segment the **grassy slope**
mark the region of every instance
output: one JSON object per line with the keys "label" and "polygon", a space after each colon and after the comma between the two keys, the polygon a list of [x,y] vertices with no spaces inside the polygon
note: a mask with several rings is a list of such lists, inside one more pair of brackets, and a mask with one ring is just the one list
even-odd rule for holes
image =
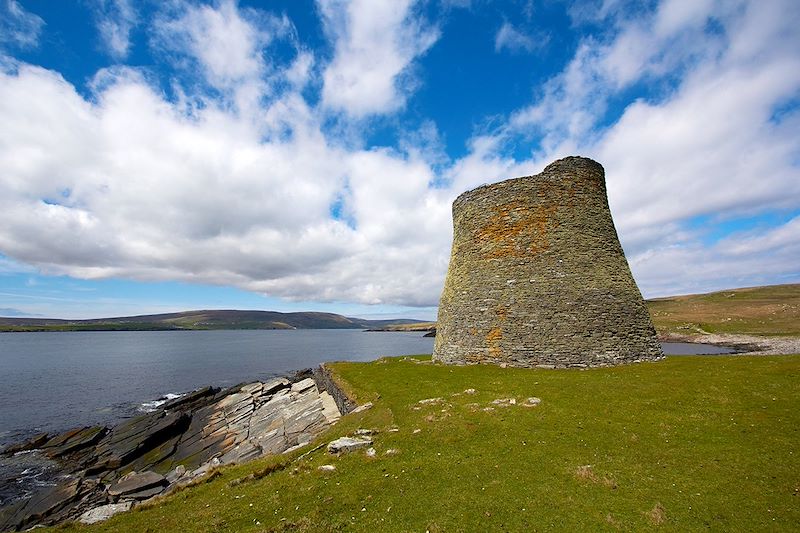
{"label": "grassy slope", "polygon": [[[160,506],[122,514],[90,531],[554,531],[652,530],[670,531],[713,530],[724,531],[793,530],[800,521],[800,355],[776,357],[673,357],[661,362],[583,371],[504,369],[491,366],[449,367],[392,359],[371,363],[339,363],[333,368],[364,401],[375,401],[373,410],[344,418],[326,437],[337,437],[358,427],[381,428],[374,441],[379,457],[372,460],[360,452],[334,459],[321,450],[291,463],[288,457],[269,458],[224,470],[220,478],[173,496]],[[483,411],[496,398],[515,397],[518,401],[531,395],[543,399],[538,407],[509,406]],[[288,467],[257,480],[236,484],[230,482],[278,463]],[[417,401],[441,395],[447,403],[417,407]],[[336,464],[336,472],[322,473],[316,467],[326,463]],[[382,455],[389,447],[401,450],[397,456]],[[477,389],[476,395],[457,394],[469,387]]]}
{"label": "grassy slope", "polygon": [[659,334],[677,333],[682,334],[702,332],[717,333],[734,333],[771,336],[776,335],[800,335],[800,284],[794,284],[729,290],[706,294],[683,296],[651,300],[647,302],[655,326]]}

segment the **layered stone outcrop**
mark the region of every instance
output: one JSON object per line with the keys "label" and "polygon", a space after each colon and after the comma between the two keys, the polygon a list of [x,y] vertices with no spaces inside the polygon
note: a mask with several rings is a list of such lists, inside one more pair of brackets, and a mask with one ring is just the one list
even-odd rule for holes
{"label": "layered stone outcrop", "polygon": [[608,366],[663,357],[647,308],[632,276],[613,223],[607,199],[603,166],[583,157],[568,157],[548,165],[541,174],[478,187],[459,196],[453,203],[454,238],[448,272],[439,308],[433,360],[451,364],[490,363],[521,367]]}
{"label": "layered stone outcrop", "polygon": [[35,525],[53,525],[63,520],[80,518],[87,522],[94,522],[130,508],[134,504],[184,485],[207,473],[216,466],[241,462],[268,454],[283,453],[308,443],[338,420],[341,414],[334,399],[325,389],[333,389],[334,383],[317,385],[308,371],[295,376],[293,381],[285,378],[247,384],[224,390],[206,387],[165,403],[156,411],[130,419],[110,428],[102,427],[77,428],[55,436],[38,435],[26,443],[10,447],[0,452],[7,456],[32,451],[54,460],[60,465],[61,481],[56,485],[0,507],[0,531],[28,528]]}

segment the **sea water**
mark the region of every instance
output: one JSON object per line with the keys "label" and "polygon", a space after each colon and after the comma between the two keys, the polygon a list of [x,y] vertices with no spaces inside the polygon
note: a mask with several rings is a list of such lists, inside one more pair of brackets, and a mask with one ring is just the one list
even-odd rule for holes
{"label": "sea water", "polygon": [[108,425],[154,408],[170,397],[207,385],[223,387],[265,379],[334,360],[367,361],[386,355],[431,354],[434,339],[424,337],[422,332],[366,332],[358,330],[236,330],[232,331],[155,331],[0,333],[0,448],[41,432],[53,433],[84,425]]}

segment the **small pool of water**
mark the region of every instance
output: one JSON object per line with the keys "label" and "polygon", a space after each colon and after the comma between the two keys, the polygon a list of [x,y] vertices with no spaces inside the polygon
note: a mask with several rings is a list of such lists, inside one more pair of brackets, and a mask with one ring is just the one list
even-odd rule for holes
{"label": "small pool of water", "polygon": [[664,355],[708,355],[729,354],[736,353],[736,350],[730,347],[696,343],[670,342],[662,342],[661,344]]}

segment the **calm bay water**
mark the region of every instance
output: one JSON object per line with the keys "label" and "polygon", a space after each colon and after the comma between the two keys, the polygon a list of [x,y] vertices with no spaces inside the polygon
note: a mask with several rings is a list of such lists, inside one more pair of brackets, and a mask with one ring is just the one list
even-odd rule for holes
{"label": "calm bay water", "polygon": [[[85,332],[0,333],[0,447],[16,442],[40,432],[52,433],[83,425],[112,424],[124,417],[135,415],[142,405],[172,393],[186,392],[205,385],[231,386],[242,382],[260,380],[334,360],[367,361],[383,356],[431,353],[434,340],[419,333],[384,332],[368,333],[358,330],[295,330],[237,331]],[[725,348],[665,342],[665,354],[727,353]]]}
{"label": "calm bay water", "polygon": [[175,331],[0,333],[0,447],[40,432],[57,432],[81,425],[112,424],[123,417],[135,415],[143,403],[157,399],[169,393],[185,392],[205,385],[230,386],[247,381],[254,381],[335,360],[368,361],[382,356],[431,353],[434,340],[419,333],[384,332],[368,333],[358,330],[289,330],[239,331]]}
{"label": "calm bay water", "polygon": [[669,355],[719,355],[736,353],[735,349],[729,347],[706,344],[674,342],[662,342],[661,345],[664,354]]}

